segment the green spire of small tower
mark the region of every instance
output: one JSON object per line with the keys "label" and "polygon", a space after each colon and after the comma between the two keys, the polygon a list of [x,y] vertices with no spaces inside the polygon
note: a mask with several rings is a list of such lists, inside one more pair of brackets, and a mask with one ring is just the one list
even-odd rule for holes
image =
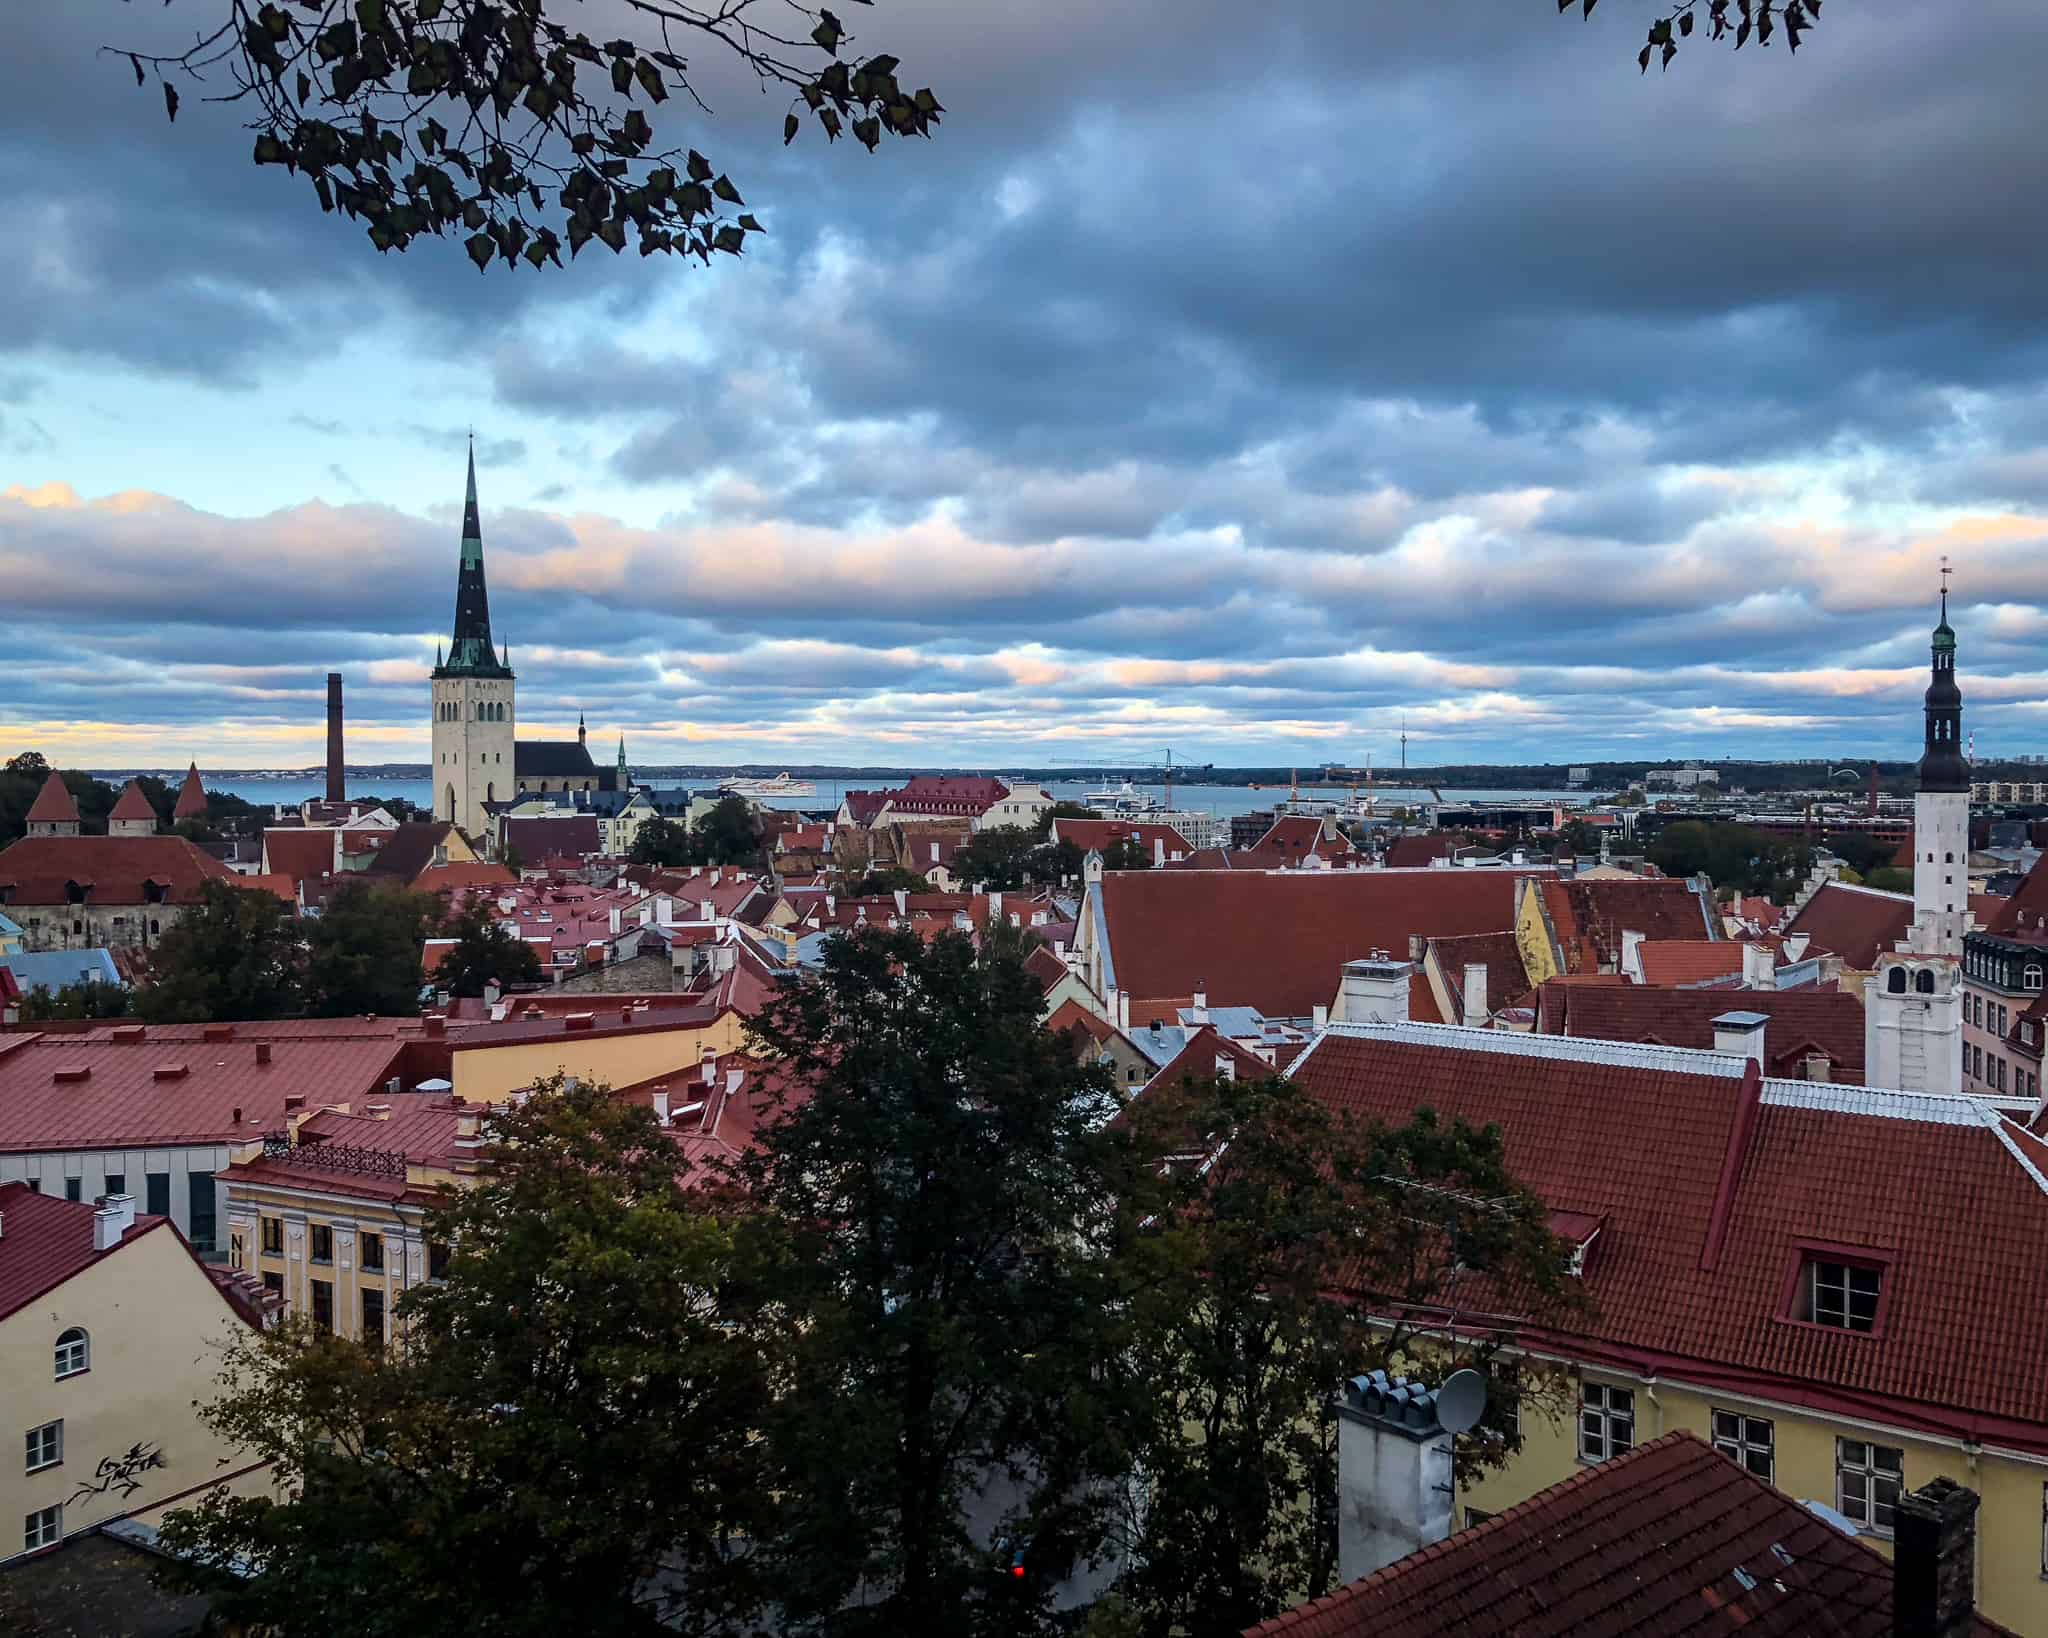
{"label": "green spire of small tower", "polygon": [[621,732],[618,749],[617,762],[618,786],[620,790],[628,790],[628,769],[625,742]]}
{"label": "green spire of small tower", "polygon": [[509,664],[502,660],[491,636],[472,438],[469,450],[456,606],[452,638],[445,665],[437,665],[437,672],[447,675],[502,678],[511,676]]}

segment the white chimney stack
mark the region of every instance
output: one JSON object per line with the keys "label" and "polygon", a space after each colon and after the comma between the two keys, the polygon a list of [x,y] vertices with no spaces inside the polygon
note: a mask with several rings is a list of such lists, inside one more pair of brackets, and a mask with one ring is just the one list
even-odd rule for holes
{"label": "white chimney stack", "polygon": [[1338,1579],[1352,1582],[1450,1536],[1453,1510],[1453,1435],[1439,1423],[1435,1396],[1421,1385],[1376,1371],[1348,1382],[1338,1393]]}
{"label": "white chimney stack", "polygon": [[1327,1005],[1318,1003],[1313,1005],[1311,1019],[1313,1032],[1319,1034],[1326,1029],[1329,1021],[1329,1009]]}
{"label": "white chimney stack", "polygon": [[1206,990],[1196,990],[1192,997],[1192,1003],[1188,1015],[1190,1024],[1196,1026],[1207,1025],[1210,1021]]}
{"label": "white chimney stack", "polygon": [[1488,970],[1484,963],[1469,963],[1464,966],[1462,1024],[1467,1027],[1484,1028],[1491,1018],[1488,991]]}
{"label": "white chimney stack", "polygon": [[658,1122],[661,1126],[666,1127],[670,1124],[670,1094],[666,1088],[655,1090],[652,1096],[653,1106]]}
{"label": "white chimney stack", "polygon": [[609,922],[610,932],[613,937],[619,936],[623,930],[623,908],[614,904],[609,911]]}
{"label": "white chimney stack", "polygon": [[709,899],[699,900],[699,920],[706,923],[711,923],[715,921],[716,915],[714,902]]}
{"label": "white chimney stack", "polygon": [[1410,979],[1414,969],[1410,963],[1392,960],[1384,951],[1375,951],[1369,959],[1346,962],[1332,1018],[1346,1023],[1405,1023],[1409,1021]]}
{"label": "white chimney stack", "polygon": [[1645,940],[1645,935],[1638,931],[1623,930],[1619,968],[1621,974],[1633,982],[1640,984],[1645,981],[1640,952],[1641,947]]}
{"label": "white chimney stack", "polygon": [[1771,990],[1777,987],[1776,973],[1772,950],[1768,944],[1748,942],[1742,945],[1742,987],[1751,990]]}
{"label": "white chimney stack", "polygon": [[103,1206],[94,1211],[93,1240],[95,1252],[102,1252],[112,1249],[121,1239],[124,1229],[118,1209],[110,1206]]}
{"label": "white chimney stack", "polygon": [[1715,1017],[1711,1022],[1714,1030],[1714,1051],[1748,1057],[1762,1067],[1765,1061],[1765,1040],[1768,1015],[1744,1011],[1733,1011]]}

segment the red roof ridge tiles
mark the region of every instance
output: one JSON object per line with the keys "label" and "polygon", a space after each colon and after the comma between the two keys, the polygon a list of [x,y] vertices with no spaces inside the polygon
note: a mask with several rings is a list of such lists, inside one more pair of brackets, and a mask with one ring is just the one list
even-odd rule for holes
{"label": "red roof ridge tiles", "polygon": [[47,778],[25,817],[26,823],[81,823],[80,812],[60,773],[52,770]]}
{"label": "red roof ridge tiles", "polygon": [[[1824,1630],[1838,1638],[1892,1638],[1894,1567],[1872,1546],[1837,1529],[1682,1429],[1572,1475],[1522,1502],[1323,1597],[1246,1629],[1247,1638],[1658,1638],[1677,1630],[1703,1638],[1802,1638]],[[1967,1630],[1971,1638],[2011,1638],[2006,1629],[1977,1614]]]}

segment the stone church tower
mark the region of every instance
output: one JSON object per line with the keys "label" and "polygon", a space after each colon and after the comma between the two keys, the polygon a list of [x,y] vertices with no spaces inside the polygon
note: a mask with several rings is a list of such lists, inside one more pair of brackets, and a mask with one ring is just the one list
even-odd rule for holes
{"label": "stone church tower", "polygon": [[1932,635],[1931,678],[1924,697],[1925,736],[1915,803],[1914,852],[1914,918],[1897,952],[1882,954],[1866,989],[1866,1079],[1870,1085],[1949,1094],[1962,1091],[1962,939],[1968,928],[1968,848],[1969,766],[1963,754],[1960,693],[1955,676],[1956,641],[1946,617],[1945,568],[1940,620]]}
{"label": "stone church tower", "polygon": [[432,677],[434,810],[436,818],[453,822],[474,840],[488,837],[492,827],[484,803],[511,798],[515,788],[515,677],[506,660],[492,642],[472,446],[469,456],[460,561],[452,640],[445,659],[438,658]]}

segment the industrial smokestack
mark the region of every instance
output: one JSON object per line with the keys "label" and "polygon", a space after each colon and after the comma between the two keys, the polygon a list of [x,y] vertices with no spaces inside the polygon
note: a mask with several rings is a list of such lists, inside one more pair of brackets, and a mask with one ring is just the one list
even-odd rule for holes
{"label": "industrial smokestack", "polygon": [[345,801],[345,775],[343,723],[342,673],[330,672],[327,678],[327,720],[326,799],[331,802]]}

